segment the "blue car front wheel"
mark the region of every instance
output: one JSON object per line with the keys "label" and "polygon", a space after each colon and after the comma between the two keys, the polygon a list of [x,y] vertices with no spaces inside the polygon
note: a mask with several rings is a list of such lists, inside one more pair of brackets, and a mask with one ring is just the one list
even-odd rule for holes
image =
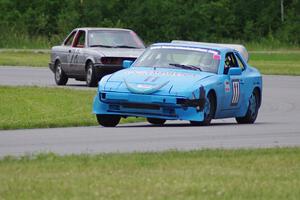
{"label": "blue car front wheel", "polygon": [[216,106],[216,101],[215,96],[211,93],[209,93],[206,99],[203,111],[204,118],[203,121],[191,121],[189,122],[193,125],[202,126],[206,126],[210,125],[211,121],[214,117]]}
{"label": "blue car front wheel", "polygon": [[167,121],[165,119],[153,118],[147,118],[147,121],[152,124],[155,125],[162,125]]}
{"label": "blue car front wheel", "polygon": [[98,114],[96,115],[98,123],[103,126],[106,127],[115,127],[120,121],[121,117],[117,115],[110,115],[102,114]]}

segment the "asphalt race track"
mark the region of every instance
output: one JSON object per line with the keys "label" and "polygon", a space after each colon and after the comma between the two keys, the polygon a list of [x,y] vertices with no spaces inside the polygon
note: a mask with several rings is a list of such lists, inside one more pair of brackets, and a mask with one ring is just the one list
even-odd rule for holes
{"label": "asphalt race track", "polygon": [[[54,152],[60,154],[69,154],[90,153],[113,152],[154,151],[159,151],[172,149],[185,150],[208,148],[244,148],[296,146],[300,146],[300,77],[282,76],[263,76],[264,83],[263,102],[257,121],[254,125],[237,125],[233,119],[219,120],[214,120],[211,127],[197,127],[191,126],[186,122],[169,122],[163,127],[159,127],[141,123],[121,125],[116,128],[90,127],[20,130],[0,131],[0,156],[11,155],[20,155],[44,152]],[[0,85],[31,85],[54,86],[53,75],[48,69],[32,68],[16,68],[0,67]],[[72,81],[68,88],[84,88],[84,82],[80,82]]]}
{"label": "asphalt race track", "polygon": [[[21,86],[25,85],[28,86],[32,86],[53,87],[66,87],[64,86],[56,86],[55,82],[54,81],[54,75],[52,71],[48,68],[44,67],[8,67],[0,66],[0,85]],[[84,81],[77,81],[74,79],[69,79],[67,85],[67,87],[77,89],[92,89],[87,87]]]}

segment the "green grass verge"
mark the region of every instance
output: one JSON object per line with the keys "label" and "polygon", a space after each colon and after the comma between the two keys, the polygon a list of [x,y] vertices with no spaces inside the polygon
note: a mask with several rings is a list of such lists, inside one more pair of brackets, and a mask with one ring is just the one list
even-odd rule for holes
{"label": "green grass verge", "polygon": [[[92,113],[92,105],[93,99],[96,93],[95,91],[76,90],[55,88],[24,87],[8,87],[0,86],[0,129],[10,129],[31,128],[54,127],[83,126],[98,125],[95,117]],[[123,122],[121,123],[141,121],[144,119],[129,118],[121,121]]]}
{"label": "green grass verge", "polygon": [[240,41],[233,41],[228,43],[241,44],[243,44],[247,49],[251,51],[252,50],[268,51],[273,50],[300,50],[300,46],[296,44],[293,44],[283,43],[275,39],[262,39],[259,41],[246,42]]}
{"label": "green grass verge", "polygon": [[300,51],[286,51],[288,52],[282,51],[276,51],[274,52],[254,52],[250,53],[250,60],[249,64],[256,67],[260,70],[260,72],[264,74],[283,75],[300,75]]}
{"label": "green grass verge", "polygon": [[39,155],[32,157],[13,158],[8,156],[0,161],[0,199],[106,199],[120,199],[129,200],[154,199],[175,200],[180,199],[184,200],[203,199],[211,200],[226,199],[230,200],[239,199],[269,199],[276,200],[300,198],[300,148],[276,148],[272,149],[244,150],[206,150],[186,152],[168,151],[170,152],[156,153],[112,154],[59,156],[52,154]]}
{"label": "green grass verge", "polygon": [[[286,75],[300,75],[300,50],[283,50],[281,51],[256,51],[250,52],[250,64],[258,68],[263,74]],[[47,67],[50,59],[49,53],[41,51],[20,50],[16,51],[11,50],[9,51],[4,51],[0,52],[0,65],[23,66],[42,66]]]}
{"label": "green grass verge", "polygon": [[46,52],[40,51],[33,51],[23,50],[20,50],[16,51],[1,51],[0,54],[0,65],[7,66],[24,66],[43,67],[47,67],[50,60],[50,54]]}

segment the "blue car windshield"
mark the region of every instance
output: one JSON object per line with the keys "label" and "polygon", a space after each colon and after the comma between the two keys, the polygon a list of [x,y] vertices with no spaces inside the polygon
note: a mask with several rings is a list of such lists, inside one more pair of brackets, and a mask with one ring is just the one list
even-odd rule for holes
{"label": "blue car windshield", "polygon": [[143,43],[139,37],[132,31],[120,30],[93,30],[88,32],[88,43],[90,47],[97,47],[116,48],[145,48]]}
{"label": "blue car windshield", "polygon": [[214,73],[217,73],[220,61],[219,51],[205,49],[184,47],[157,46],[149,47],[144,54],[138,58],[134,64],[134,67],[150,67],[173,68],[180,68],[188,70],[196,70]]}

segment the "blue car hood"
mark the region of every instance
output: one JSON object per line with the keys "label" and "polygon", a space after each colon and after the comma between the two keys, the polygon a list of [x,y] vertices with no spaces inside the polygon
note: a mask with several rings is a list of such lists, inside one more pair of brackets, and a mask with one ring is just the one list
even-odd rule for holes
{"label": "blue car hood", "polygon": [[146,67],[136,67],[119,71],[111,75],[107,82],[105,86],[105,91],[110,91],[127,92],[145,94],[151,94],[153,93],[161,95],[171,95],[169,94],[178,95],[184,95],[184,93],[193,91],[197,85],[199,88],[201,83],[199,81],[211,76],[214,74],[205,72],[189,70],[178,69],[168,68],[155,68],[157,69]]}

